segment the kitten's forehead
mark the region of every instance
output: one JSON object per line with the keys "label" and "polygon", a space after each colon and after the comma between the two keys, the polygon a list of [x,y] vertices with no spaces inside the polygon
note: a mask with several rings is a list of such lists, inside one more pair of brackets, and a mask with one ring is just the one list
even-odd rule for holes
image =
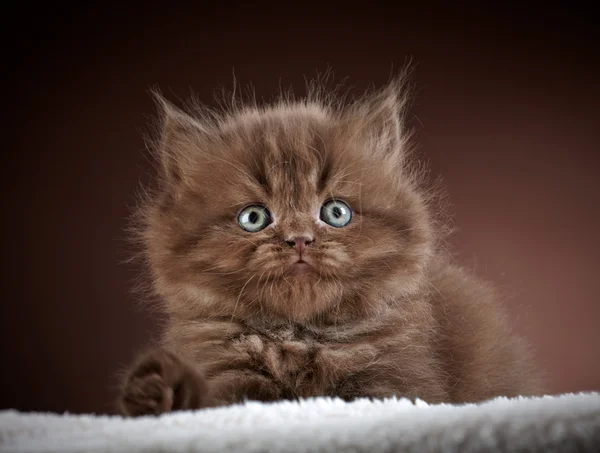
{"label": "kitten's forehead", "polygon": [[310,112],[303,111],[299,112],[288,112],[284,115],[269,118],[256,125],[255,140],[249,154],[249,165],[253,175],[268,193],[291,204],[307,203],[322,191],[330,172],[333,159],[332,127],[324,121],[322,116],[314,116]]}

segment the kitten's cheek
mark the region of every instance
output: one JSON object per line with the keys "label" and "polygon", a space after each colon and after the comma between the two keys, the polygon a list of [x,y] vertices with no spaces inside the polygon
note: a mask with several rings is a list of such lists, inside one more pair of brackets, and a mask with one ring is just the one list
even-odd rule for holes
{"label": "kitten's cheek", "polygon": [[324,266],[335,268],[345,268],[351,265],[357,258],[341,248],[334,248],[329,250],[321,256],[319,260],[322,264]]}
{"label": "kitten's cheek", "polygon": [[220,246],[214,254],[204,256],[204,261],[212,268],[218,268],[224,272],[234,272],[246,268],[249,260],[248,255],[242,252],[226,247]]}

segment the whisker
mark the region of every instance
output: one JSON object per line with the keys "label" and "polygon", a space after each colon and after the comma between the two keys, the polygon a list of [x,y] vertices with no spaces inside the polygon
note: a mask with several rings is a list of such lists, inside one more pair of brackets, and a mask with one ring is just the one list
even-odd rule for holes
{"label": "whisker", "polygon": [[232,314],[231,321],[232,322],[233,322],[238,305],[239,302],[243,292],[245,288],[248,284],[256,275],[257,274],[253,274],[246,282],[241,289],[237,299],[236,300]]}

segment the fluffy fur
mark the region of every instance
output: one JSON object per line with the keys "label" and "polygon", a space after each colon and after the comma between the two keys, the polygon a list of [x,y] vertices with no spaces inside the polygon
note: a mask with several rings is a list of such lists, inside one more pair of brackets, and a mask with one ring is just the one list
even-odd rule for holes
{"label": "fluffy fur", "polygon": [[[156,294],[160,297],[167,321],[160,343],[136,360],[124,380],[118,406],[123,414],[136,415],[227,404],[249,399],[264,401],[319,396],[337,396],[342,398],[402,396],[436,402],[472,402],[494,397],[536,394],[536,382],[527,348],[512,332],[491,288],[451,262],[440,245],[443,234],[433,191],[427,189],[426,174],[410,155],[405,120],[408,90],[404,73],[382,88],[350,101],[312,85],[306,99],[283,97],[267,105],[234,102],[217,112],[199,108],[183,111],[157,96],[162,114],[160,136],[155,148],[160,168],[159,187],[150,193],[139,211],[137,230]],[[254,234],[242,229],[236,219],[241,209],[253,203],[268,206],[274,223]],[[332,198],[345,201],[353,209],[353,220],[344,228],[333,228],[318,218],[321,205]],[[308,263],[303,272],[296,272],[297,250],[287,244],[296,237],[311,238],[302,258]]]}

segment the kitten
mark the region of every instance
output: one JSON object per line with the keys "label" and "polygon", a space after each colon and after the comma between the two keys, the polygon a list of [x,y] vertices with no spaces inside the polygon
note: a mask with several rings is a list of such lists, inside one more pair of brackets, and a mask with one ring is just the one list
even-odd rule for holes
{"label": "kitten", "polygon": [[344,103],[322,89],[312,89],[304,101],[284,98],[266,106],[231,106],[218,113],[201,110],[183,112],[158,96],[162,114],[162,129],[156,149],[160,168],[160,184],[140,210],[138,231],[155,290],[163,303],[167,322],[159,345],[142,354],[126,374],[118,403],[121,414],[134,416],[231,404],[247,399],[265,401],[321,396],[345,398],[402,396],[437,403],[475,402],[500,395],[534,394],[537,388],[528,348],[511,330],[492,288],[453,263],[441,248],[443,235],[434,197],[409,150],[405,118],[408,94],[406,74],[401,74],[385,87]]}

